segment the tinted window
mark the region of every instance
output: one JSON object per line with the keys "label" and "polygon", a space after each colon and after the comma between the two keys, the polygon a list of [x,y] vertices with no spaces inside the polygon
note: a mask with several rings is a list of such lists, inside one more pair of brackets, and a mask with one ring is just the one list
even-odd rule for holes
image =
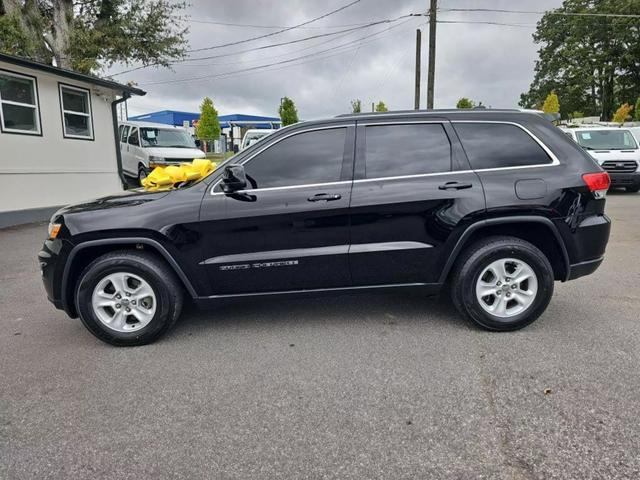
{"label": "tinted window", "polygon": [[127,141],[128,134],[130,126],[124,126],[121,137],[121,141],[126,143]]}
{"label": "tinted window", "polygon": [[334,182],[340,180],[342,164],[345,147],[346,128],[338,128],[297,134],[283,140],[268,148],[245,164],[245,169],[251,188],[264,188]]}
{"label": "tinted window", "polygon": [[450,142],[441,124],[405,124],[401,125],[367,126],[365,130],[366,142],[366,178],[376,178],[409,175],[444,172],[451,170],[451,151]]}
{"label": "tinted window", "polygon": [[551,159],[539,144],[526,132],[515,125],[491,123],[453,123],[473,169],[480,169],[519,166],[527,166],[551,163]]}
{"label": "tinted window", "polygon": [[138,128],[132,128],[130,134],[128,138],[128,143],[132,145],[137,145],[139,146],[138,132]]}

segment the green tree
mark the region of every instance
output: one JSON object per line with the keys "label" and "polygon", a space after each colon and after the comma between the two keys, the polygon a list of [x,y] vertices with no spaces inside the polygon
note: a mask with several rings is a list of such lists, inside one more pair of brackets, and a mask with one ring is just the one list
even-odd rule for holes
{"label": "green tree", "polygon": [[221,131],[220,125],[218,117],[218,113],[213,104],[213,102],[209,97],[205,97],[200,107],[200,116],[195,129],[196,137],[201,140],[206,141],[213,141],[219,139]]}
{"label": "green tree", "polygon": [[456,105],[457,110],[458,109],[469,109],[474,108],[475,104],[473,101],[465,97],[461,97],[458,101]]}
{"label": "green tree", "polygon": [[376,105],[375,107],[375,111],[378,112],[387,112],[388,110],[387,106],[386,105],[383,101],[379,101]]}
{"label": "green tree", "polygon": [[636,121],[640,121],[640,97],[638,97],[634,109],[634,120]]}
{"label": "green tree", "polygon": [[521,94],[520,105],[524,107],[533,107],[542,103],[548,91],[555,90],[560,100],[560,112],[564,118],[571,112],[578,110],[588,115],[599,115],[601,119],[608,120],[613,114],[614,106],[636,98],[640,95],[640,58],[639,23],[636,17],[608,17],[585,15],[557,15],[557,13],[583,13],[600,14],[614,12],[618,14],[637,14],[640,10],[640,0],[564,0],[561,7],[543,15],[532,38],[540,45],[534,78],[528,92]]}
{"label": "green tree", "polygon": [[361,100],[359,99],[355,99],[351,101],[352,113],[360,113],[361,111]]}
{"label": "green tree", "polygon": [[57,66],[86,73],[90,73],[117,62],[128,64],[138,62],[144,65],[157,65],[168,66],[171,61],[184,57],[187,29],[183,27],[184,19],[181,14],[187,4],[181,1],[154,0],[0,0],[0,51],[9,54],[24,56],[49,64],[55,62]]}
{"label": "green tree", "polygon": [[617,109],[613,116],[612,121],[618,123],[622,124],[630,117],[630,113],[633,107],[627,103],[624,103]]}
{"label": "green tree", "polygon": [[584,117],[584,113],[579,111],[575,111],[569,114],[569,118],[572,119],[582,118]]}
{"label": "green tree", "polygon": [[298,114],[294,101],[287,97],[284,97],[281,102],[278,111],[283,126],[285,126],[299,122]]}
{"label": "green tree", "polygon": [[551,91],[546,98],[543,104],[542,108],[543,112],[548,113],[559,113],[560,109],[559,100],[557,95],[555,91]]}

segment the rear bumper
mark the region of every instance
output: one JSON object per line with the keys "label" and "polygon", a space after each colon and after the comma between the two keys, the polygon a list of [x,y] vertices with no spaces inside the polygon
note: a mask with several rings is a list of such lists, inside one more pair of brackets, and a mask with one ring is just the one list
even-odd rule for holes
{"label": "rear bumper", "polygon": [[590,274],[594,272],[600,266],[604,259],[604,255],[603,257],[574,264],[571,265],[570,268],[569,276],[567,280],[573,280]]}
{"label": "rear bumper", "polygon": [[611,180],[611,187],[617,188],[620,187],[636,187],[640,186],[640,172],[622,173],[608,172],[610,176]]}
{"label": "rear bumper", "polygon": [[584,218],[572,232],[570,241],[568,245],[570,263],[567,275],[566,280],[572,280],[593,273],[600,265],[604,259],[605,251],[609,238],[611,226],[611,221],[605,214],[594,215]]}

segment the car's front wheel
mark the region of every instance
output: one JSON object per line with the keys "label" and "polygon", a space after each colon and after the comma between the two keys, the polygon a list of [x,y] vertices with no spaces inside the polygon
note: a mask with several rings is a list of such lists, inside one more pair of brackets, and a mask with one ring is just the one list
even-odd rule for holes
{"label": "car's front wheel", "polygon": [[640,192],[640,186],[633,186],[631,187],[626,187],[626,191],[629,193],[636,193]]}
{"label": "car's front wheel", "polygon": [[452,296],[454,304],[459,311],[474,323],[484,328],[499,331],[519,330],[537,319],[545,310],[553,294],[554,282],[554,275],[552,267],[544,253],[530,243],[516,237],[496,236],[479,241],[466,250],[457,263],[452,279]]}
{"label": "car's front wheel", "polygon": [[174,273],[161,259],[150,253],[124,250],[106,254],[98,258],[85,268],[81,275],[76,288],[76,307],[82,322],[94,336],[112,345],[125,346],[141,345],[153,342],[171,328],[179,316],[183,301],[182,287]]}
{"label": "car's front wheel", "polygon": [[147,168],[142,165],[139,166],[138,175],[138,184],[143,187],[143,181],[147,178],[148,174],[148,172]]}

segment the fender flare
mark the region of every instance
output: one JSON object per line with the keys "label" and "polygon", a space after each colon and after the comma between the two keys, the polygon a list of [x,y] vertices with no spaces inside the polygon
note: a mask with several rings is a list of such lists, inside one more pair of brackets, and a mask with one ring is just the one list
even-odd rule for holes
{"label": "fender flare", "polygon": [[510,216],[481,220],[474,223],[465,230],[457,241],[446,262],[438,282],[444,283],[454,264],[460,252],[461,252],[470,236],[477,230],[488,226],[518,223],[539,223],[544,225],[550,229],[561,251],[566,271],[566,274],[562,281],[567,281],[570,277],[571,265],[565,243],[561,235],[553,221],[546,217],[531,215],[533,216]]}
{"label": "fender flare", "polygon": [[74,259],[79,252],[87,248],[106,245],[116,245],[139,244],[148,245],[156,249],[168,263],[183,283],[192,298],[196,298],[197,294],[192,284],[182,269],[173,257],[162,244],[155,240],[143,237],[124,237],[120,238],[114,238],[94,240],[83,242],[75,245],[69,254],[63,272],[61,293],[62,301],[62,305],[66,313],[70,315],[72,313],[67,302],[68,294],[68,290],[69,276]]}

